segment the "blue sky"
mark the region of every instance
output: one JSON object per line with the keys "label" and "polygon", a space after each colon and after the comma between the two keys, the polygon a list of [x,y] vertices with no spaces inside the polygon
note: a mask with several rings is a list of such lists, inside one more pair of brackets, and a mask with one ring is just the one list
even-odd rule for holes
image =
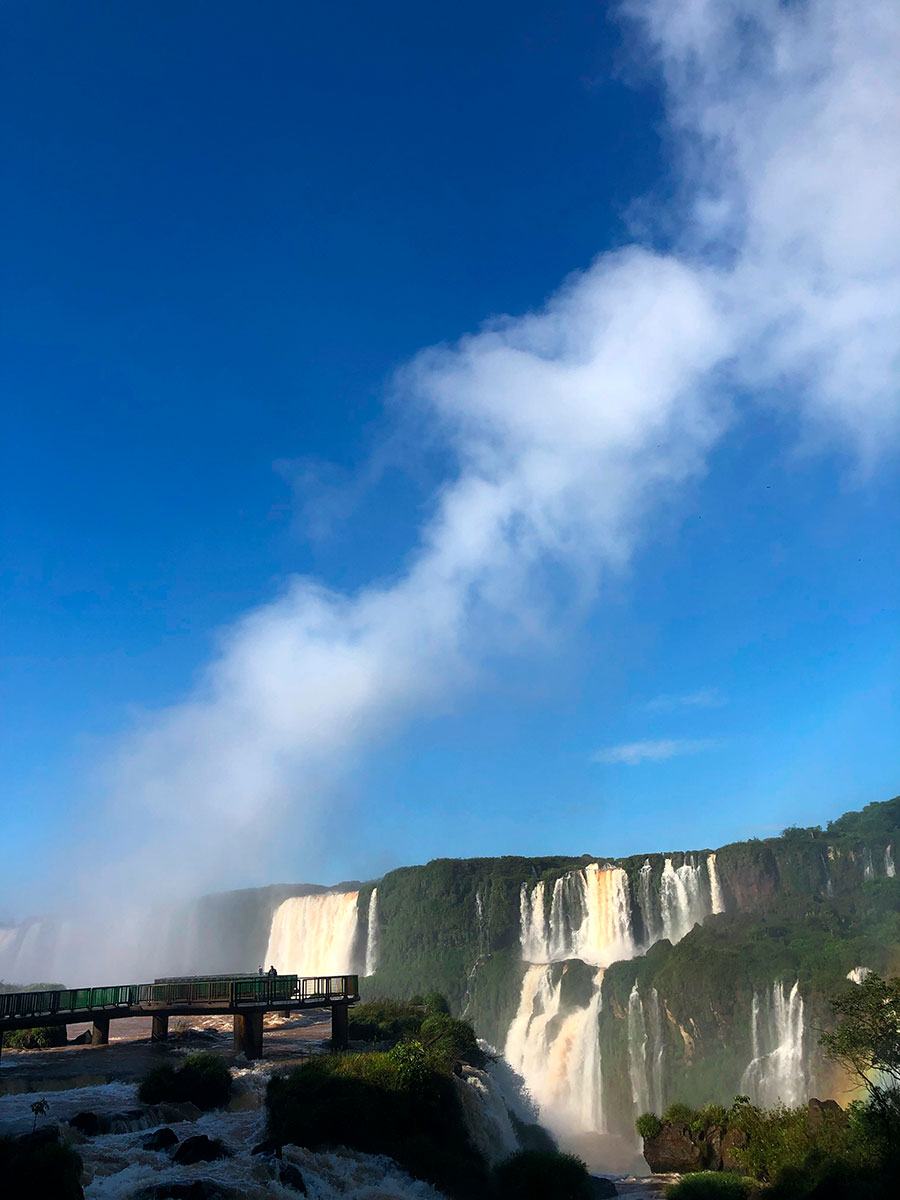
{"label": "blue sky", "polygon": [[[828,2],[802,45],[821,57],[834,125],[755,120],[815,103],[805,61],[775,80],[740,52],[743,33],[707,12],[703,29],[675,29],[652,0],[632,5],[637,24],[600,5],[352,5],[333,11],[286,4],[59,5],[16,5],[5,72],[3,388],[8,400],[4,488],[4,908],[19,888],[63,869],[91,819],[110,830],[98,860],[105,869],[157,858],[179,830],[237,885],[301,878],[328,882],[442,855],[630,852],[720,843],[829,817],[898,792],[898,504],[895,343],[858,296],[862,280],[887,318],[896,299],[896,250],[886,250],[890,150],[871,121],[853,143],[864,171],[829,159],[856,110],[839,102],[854,64],[867,67],[865,103],[882,110],[885,4],[855,41],[837,40],[844,6]],[[492,527],[473,485],[487,481],[511,501],[486,552],[445,573],[428,564]],[[587,363],[586,396],[606,413],[595,443],[565,411],[567,382]],[[609,307],[622,318],[629,356],[585,347],[582,328]],[[796,16],[763,4],[762,38],[796,51]],[[294,576],[331,589],[320,613],[284,611]],[[317,699],[358,651],[348,681],[366,680],[358,706]],[[628,313],[671,290],[671,308],[629,339]],[[548,318],[476,332],[496,314],[537,312],[549,300]],[[724,109],[746,115],[717,143],[706,121]],[[684,90],[684,34],[701,65],[699,86]],[[737,54],[736,84],[716,73],[722,47]],[[586,272],[572,299],[552,299],[572,271]],[[558,492],[538,469],[550,457],[565,479]],[[637,243],[643,259],[601,257]],[[254,738],[240,750],[249,705]],[[865,201],[844,178],[864,179]]]}

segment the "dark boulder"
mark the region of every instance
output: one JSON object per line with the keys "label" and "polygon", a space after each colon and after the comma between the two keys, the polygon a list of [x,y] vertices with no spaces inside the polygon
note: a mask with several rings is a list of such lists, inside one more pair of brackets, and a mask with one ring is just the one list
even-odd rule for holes
{"label": "dark boulder", "polygon": [[279,1170],[279,1182],[283,1185],[294,1190],[300,1194],[306,1195],[307,1191],[302,1174],[298,1167],[290,1163],[281,1163]]}
{"label": "dark boulder", "polygon": [[164,1127],[157,1130],[142,1141],[142,1149],[152,1151],[164,1151],[169,1149],[178,1143],[178,1137],[170,1127]]}
{"label": "dark boulder", "polygon": [[272,1139],[266,1139],[252,1148],[251,1155],[260,1155],[273,1156],[279,1159],[282,1157],[282,1144]]}
{"label": "dark boulder", "polygon": [[69,1043],[69,1045],[87,1045],[92,1043],[92,1034],[90,1030],[85,1030],[79,1035],[73,1038]]}
{"label": "dark boulder", "polygon": [[611,1200],[619,1194],[613,1180],[602,1176],[589,1176],[589,1187],[591,1200]]}
{"label": "dark boulder", "polygon": [[240,1200],[244,1192],[220,1184],[212,1180],[198,1179],[187,1181],[178,1181],[149,1185],[131,1194],[130,1200]]}
{"label": "dark boulder", "polygon": [[702,1169],[705,1165],[704,1160],[706,1147],[699,1144],[692,1136],[688,1124],[678,1121],[664,1123],[659,1133],[653,1137],[644,1140],[643,1154],[653,1173],[685,1173]]}
{"label": "dark boulder", "polygon": [[68,1123],[70,1126],[86,1136],[91,1137],[98,1135],[101,1131],[101,1123],[98,1114],[91,1111],[82,1111],[69,1118]]}
{"label": "dark boulder", "polygon": [[808,1102],[807,1128],[811,1131],[818,1131],[828,1124],[843,1128],[847,1124],[849,1119],[846,1113],[837,1102],[832,1099],[821,1101],[812,1097]]}
{"label": "dark boulder", "polygon": [[184,1166],[206,1161],[212,1161],[232,1156],[231,1153],[220,1140],[200,1134],[189,1137],[180,1144],[173,1154],[173,1161]]}

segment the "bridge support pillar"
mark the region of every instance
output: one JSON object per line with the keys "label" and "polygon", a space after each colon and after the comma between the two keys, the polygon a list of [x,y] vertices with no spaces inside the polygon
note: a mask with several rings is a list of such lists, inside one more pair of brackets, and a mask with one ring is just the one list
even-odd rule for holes
{"label": "bridge support pillar", "polygon": [[151,1034],[151,1042],[160,1042],[166,1040],[168,1036],[168,1015],[155,1015],[152,1017]]}
{"label": "bridge support pillar", "polygon": [[257,1059],[263,1057],[263,1011],[252,1011],[244,1014],[234,1014],[234,1048],[237,1053],[243,1052],[248,1060]]}
{"label": "bridge support pillar", "polygon": [[331,1042],[333,1050],[347,1050],[349,1041],[348,1026],[348,1006],[344,1004],[333,1004],[331,1008],[332,1016],[332,1035]]}
{"label": "bridge support pillar", "polygon": [[109,1039],[110,1017],[98,1017],[94,1018],[91,1039],[91,1044],[95,1046],[108,1044]]}

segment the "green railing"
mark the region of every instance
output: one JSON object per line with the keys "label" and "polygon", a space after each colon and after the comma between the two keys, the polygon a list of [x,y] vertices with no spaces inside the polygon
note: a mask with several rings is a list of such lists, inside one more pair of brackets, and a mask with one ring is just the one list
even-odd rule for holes
{"label": "green railing", "polygon": [[40,992],[20,992],[0,995],[0,1025],[5,1020],[20,1020],[25,1017],[42,1018],[71,1013],[73,1022],[78,1019],[77,1014],[98,1010],[172,1008],[186,1005],[235,1007],[242,1006],[300,1005],[309,1006],[358,999],[358,976],[313,977],[253,975],[234,977],[198,977],[143,984]]}

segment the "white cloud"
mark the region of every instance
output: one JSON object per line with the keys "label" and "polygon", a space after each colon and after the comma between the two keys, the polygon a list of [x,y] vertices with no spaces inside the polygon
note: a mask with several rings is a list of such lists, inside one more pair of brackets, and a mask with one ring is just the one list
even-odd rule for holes
{"label": "white cloud", "polygon": [[712,748],[717,745],[716,741],[705,739],[660,739],[626,743],[598,750],[591,757],[592,762],[610,765],[637,765],[646,761],[658,761],[680,756],[694,754]]}
{"label": "white cloud", "polygon": [[724,706],[725,702],[717,688],[703,688],[694,692],[685,694],[662,694],[647,702],[644,706],[646,712],[671,712],[683,708],[711,708]]}
{"label": "white cloud", "polygon": [[[457,462],[404,570],[394,579],[345,596],[301,577],[229,630],[189,699],[147,719],[110,766],[111,810],[143,824],[138,855],[115,864],[124,879],[138,879],[148,858],[196,881],[207,861],[210,879],[260,848],[288,804],[306,813],[312,829],[333,781],[374,741],[420,712],[434,710],[476,682],[484,655],[531,645],[557,626],[558,574],[565,571],[574,596],[588,602],[607,572],[622,568],[672,489],[703,470],[707,452],[730,425],[725,383],[738,384],[733,403],[746,404],[747,387],[796,408],[812,431],[835,429],[868,460],[896,434],[895,355],[900,243],[894,230],[899,148],[891,115],[897,111],[898,7],[891,3],[786,5],[767,0],[664,2],[637,0],[628,5],[660,57],[689,200],[682,246],[669,254],[635,246],[599,258],[534,313],[497,320],[454,345],[427,349],[397,376],[397,405],[443,440]],[[612,748],[621,763],[697,750],[705,743],[667,741]],[[177,813],[181,833],[171,838],[168,821]]]}

